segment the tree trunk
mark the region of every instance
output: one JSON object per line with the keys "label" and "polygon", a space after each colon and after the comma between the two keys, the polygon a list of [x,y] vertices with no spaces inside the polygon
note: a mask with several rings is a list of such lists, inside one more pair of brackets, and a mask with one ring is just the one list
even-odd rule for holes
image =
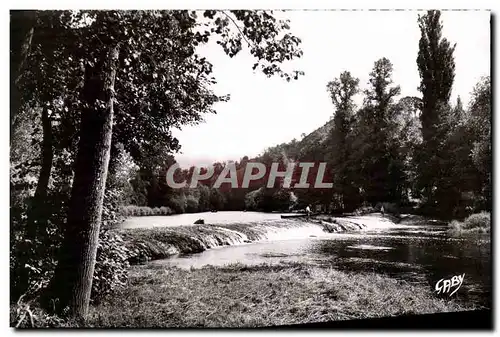
{"label": "tree trunk", "polygon": [[21,93],[18,86],[18,82],[23,70],[31,48],[36,20],[36,11],[11,11],[10,40],[10,85],[11,89],[10,100],[10,127],[11,135],[15,128],[16,116],[21,106]]}
{"label": "tree trunk", "polygon": [[42,111],[42,127],[43,131],[42,152],[42,164],[37,186],[33,200],[32,212],[29,216],[28,222],[27,235],[28,238],[35,237],[41,227],[38,223],[43,222],[47,220],[47,208],[45,205],[52,166],[53,161],[52,126],[47,107],[44,107]]}
{"label": "tree trunk", "polygon": [[[24,235],[24,247],[20,252],[17,263],[16,272],[16,286],[13,292],[13,299],[15,300],[27,290],[29,283],[29,271],[24,266],[33,258],[37,258],[33,254],[40,256],[45,252],[37,250],[33,251],[33,249],[38,247],[32,244],[40,235],[46,227],[48,218],[50,215],[50,209],[46,204],[48,187],[53,161],[53,153],[52,126],[47,107],[43,107],[42,112],[42,127],[43,131],[42,152],[42,164],[37,186],[28,215],[28,220]],[[40,248],[44,248],[43,244]]]}
{"label": "tree trunk", "polygon": [[103,51],[100,63],[92,67],[87,65],[85,85],[83,90],[84,110],[82,114],[80,137],[69,211],[58,266],[49,288],[49,296],[54,300],[56,312],[66,314],[78,318],[85,318],[89,306],[101,218],[104,194],[111,149],[113,114],[114,86],[119,50],[119,45],[114,45]]}

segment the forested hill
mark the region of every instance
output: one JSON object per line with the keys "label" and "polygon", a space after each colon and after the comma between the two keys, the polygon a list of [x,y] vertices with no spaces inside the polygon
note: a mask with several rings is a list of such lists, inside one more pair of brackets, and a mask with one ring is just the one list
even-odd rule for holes
{"label": "forested hill", "polygon": [[[332,105],[332,114],[330,119],[325,124],[308,134],[303,134],[301,140],[293,139],[289,142],[283,143],[269,147],[262,154],[253,159],[258,160],[268,156],[276,158],[284,155],[290,159],[297,160],[312,160],[321,161],[331,159],[327,152],[330,146],[329,142],[333,141],[332,135],[335,125],[334,117],[335,113],[334,107]],[[418,138],[418,128],[422,126],[419,118],[421,99],[414,96],[405,96],[399,100],[395,108],[401,113],[394,116],[396,122],[404,132],[412,133],[415,138]],[[334,148],[336,144],[331,144]]]}
{"label": "forested hill", "polygon": [[296,159],[305,157],[312,152],[318,150],[324,146],[333,128],[334,124],[333,118],[322,126],[318,128],[309,134],[304,136],[301,140],[294,139],[287,143],[283,143],[269,148],[264,153],[284,153],[291,158]]}

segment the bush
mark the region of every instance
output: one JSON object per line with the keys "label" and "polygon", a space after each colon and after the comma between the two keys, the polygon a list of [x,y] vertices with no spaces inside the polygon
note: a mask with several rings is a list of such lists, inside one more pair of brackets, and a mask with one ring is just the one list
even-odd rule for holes
{"label": "bush", "polygon": [[145,206],[140,206],[130,205],[128,206],[122,206],[120,209],[120,214],[127,217],[130,216],[142,216],[165,215],[170,215],[174,213],[170,207],[163,206],[158,208],[159,207],[152,208]]}
{"label": "bush", "polygon": [[488,229],[488,232],[491,224],[491,217],[489,212],[484,212],[483,210],[483,212],[470,215],[469,217],[465,219],[464,224],[464,229],[468,229],[479,228]]}
{"label": "bush", "polygon": [[186,207],[186,198],[183,196],[179,197],[172,197],[170,201],[170,205],[176,214],[180,214],[185,213]]}
{"label": "bush", "polygon": [[[53,275],[57,265],[57,256],[59,248],[63,239],[62,228],[65,224],[66,212],[54,215],[46,223],[45,228],[38,234],[34,240],[27,240],[24,236],[24,231],[17,230],[13,233],[11,243],[11,301],[17,301],[22,294],[25,301],[31,301],[39,296],[48,285]],[[92,295],[93,299],[106,295],[123,284],[126,279],[126,271],[128,267],[128,258],[121,242],[121,238],[112,232],[112,228],[117,227],[122,218],[115,200],[118,195],[111,189],[106,192],[103,206],[101,230],[99,236],[98,250],[95,268]],[[26,226],[26,218],[24,222],[21,227]],[[24,280],[28,279],[28,285]]]}
{"label": "bush", "polygon": [[122,206],[120,209],[120,211],[122,215],[127,217],[128,216],[135,216],[137,213],[137,207],[133,205],[128,205],[130,206]]}
{"label": "bush", "polygon": [[453,232],[459,232],[463,229],[462,228],[463,223],[457,220],[452,220],[448,225],[449,230]]}
{"label": "bush", "polygon": [[100,234],[92,286],[92,296],[91,300],[95,303],[100,301],[104,297],[110,294],[114,291],[124,286],[127,280],[127,277],[129,265],[128,260],[129,256],[129,252],[124,243],[120,235],[113,231],[107,230],[103,230]]}
{"label": "bush", "polygon": [[109,190],[106,191],[103,207],[103,211],[102,226],[99,235],[99,241],[97,251],[96,261],[92,285],[91,302],[97,302],[117,289],[123,286],[127,279],[127,272],[129,265],[128,261],[129,253],[124,244],[122,239],[114,230],[123,219],[118,204],[119,193],[116,193],[116,187],[111,185]]}
{"label": "bush", "polygon": [[161,207],[160,208],[160,214],[163,215],[169,215],[173,214],[173,213],[172,209],[168,207],[163,206]]}
{"label": "bush", "polygon": [[484,212],[473,214],[468,217],[462,222],[455,220],[449,223],[448,227],[450,232],[455,233],[489,233],[491,226],[491,216],[489,212]]}
{"label": "bush", "polygon": [[148,212],[148,208],[146,207],[140,207],[140,214],[141,216],[145,216],[149,215]]}
{"label": "bush", "polygon": [[11,284],[11,301],[17,301],[20,296],[24,296],[28,301],[39,296],[40,291],[48,285],[54,273],[57,263],[56,254],[62,240],[62,231],[53,224],[52,222],[48,221],[45,233],[41,233],[35,240],[29,240],[24,238],[23,232],[19,233],[13,233],[11,241],[10,263]]}
{"label": "bush", "polygon": [[191,213],[197,212],[198,210],[198,205],[199,207],[198,201],[195,197],[190,195],[186,199],[186,212]]}
{"label": "bush", "polygon": [[245,196],[245,209],[250,210],[256,210],[258,205],[258,201],[257,199],[260,193],[261,193],[261,189],[260,189],[249,192]]}

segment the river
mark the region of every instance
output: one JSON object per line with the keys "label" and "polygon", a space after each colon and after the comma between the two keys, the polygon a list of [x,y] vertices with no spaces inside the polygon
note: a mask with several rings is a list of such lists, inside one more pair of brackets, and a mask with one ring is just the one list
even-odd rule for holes
{"label": "river", "polygon": [[[425,284],[433,289],[439,279],[465,274],[465,279],[460,289],[454,296],[462,300],[486,307],[491,308],[491,247],[488,235],[472,239],[451,237],[446,231],[446,225],[432,220],[411,224],[396,224],[379,215],[351,218],[360,222],[365,221],[367,225],[364,230],[329,234],[302,235],[286,238],[274,235],[272,239],[253,243],[212,248],[201,253],[176,257],[152,262],[186,268],[198,268],[208,265],[222,266],[226,264],[239,263],[250,265],[265,263],[302,262],[330,267],[347,271],[383,273],[408,282]],[[203,218],[206,223],[230,224],[234,223],[279,221],[281,214],[250,212],[219,212],[211,213],[186,214],[162,217],[144,217],[129,221],[126,227],[179,226],[191,225],[196,219]]]}

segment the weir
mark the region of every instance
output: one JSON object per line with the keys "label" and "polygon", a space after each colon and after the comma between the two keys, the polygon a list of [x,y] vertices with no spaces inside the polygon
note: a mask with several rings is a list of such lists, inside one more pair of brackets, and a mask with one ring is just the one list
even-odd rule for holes
{"label": "weir", "polygon": [[296,218],[262,221],[246,223],[218,224],[210,224],[170,227],[159,227],[140,229],[126,229],[121,231],[125,242],[131,253],[129,259],[130,263],[139,263],[151,260],[167,258],[176,255],[199,253],[209,249],[224,246],[229,246],[249,244],[254,242],[305,239],[311,237],[325,237],[333,233],[357,231],[368,229],[368,225],[380,219],[377,217],[339,218],[319,215],[308,219]]}

